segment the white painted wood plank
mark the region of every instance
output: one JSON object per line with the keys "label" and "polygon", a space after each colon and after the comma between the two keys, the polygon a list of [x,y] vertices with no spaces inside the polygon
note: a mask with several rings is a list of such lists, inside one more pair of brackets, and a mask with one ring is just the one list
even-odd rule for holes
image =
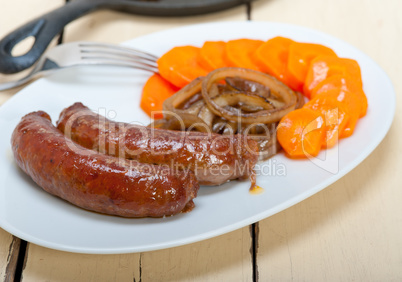
{"label": "white painted wood plank", "polygon": [[20,246],[20,239],[13,236],[7,232],[0,228],[0,281],[14,281],[14,277],[17,264],[19,248]]}
{"label": "white painted wood plank", "polygon": [[81,18],[68,25],[65,30],[65,41],[78,41],[82,40],[115,43],[120,43],[132,39],[136,37],[154,32],[182,26],[202,23],[224,21],[242,21],[247,19],[246,7],[243,5],[224,11],[210,14],[187,17],[154,17],[142,16],[107,10],[97,11]]}
{"label": "white painted wood plank", "polygon": [[282,0],[280,1],[258,1],[253,5],[252,19],[285,22],[313,28],[333,35],[350,43],[366,53],[382,66],[392,79],[398,96],[396,118],[389,134],[373,154],[352,172],[325,190],[295,206],[278,214],[260,222],[259,251],[258,256],[259,276],[262,281],[400,281],[402,277],[402,206],[400,202],[402,195],[402,177],[399,171],[401,167],[401,114],[402,106],[400,99],[402,84],[400,80],[402,57],[399,47],[402,43],[402,1],[350,1]]}
{"label": "white painted wood plank", "polygon": [[140,254],[103,255],[92,255],[63,252],[41,247],[33,244],[28,244],[26,263],[22,273],[22,281],[114,281],[140,281],[140,263]]}

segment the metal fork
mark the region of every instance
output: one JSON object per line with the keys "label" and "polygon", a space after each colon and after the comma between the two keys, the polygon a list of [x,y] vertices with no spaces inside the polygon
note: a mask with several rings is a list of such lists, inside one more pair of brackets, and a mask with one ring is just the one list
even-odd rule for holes
{"label": "metal fork", "polygon": [[40,58],[32,70],[27,76],[15,81],[0,83],[0,91],[13,88],[24,84],[40,76],[48,75],[58,70],[70,67],[84,65],[97,65],[116,66],[133,68],[156,73],[158,70],[156,61],[158,57],[142,51],[117,45],[91,42],[83,42],[81,41],[62,44],[55,47],[49,50],[44,54]]}

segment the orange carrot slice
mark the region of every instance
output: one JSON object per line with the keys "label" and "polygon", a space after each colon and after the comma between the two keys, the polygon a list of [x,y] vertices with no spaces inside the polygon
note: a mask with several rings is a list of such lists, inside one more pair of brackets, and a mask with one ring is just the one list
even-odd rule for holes
{"label": "orange carrot slice", "polygon": [[289,113],[282,118],[277,129],[277,139],[287,155],[292,158],[301,158],[318,155],[322,145],[323,125],[323,120],[320,113],[307,108],[301,108]]}
{"label": "orange carrot slice", "polygon": [[368,106],[367,98],[364,92],[354,81],[350,76],[346,75],[334,75],[325,79],[319,83],[312,89],[311,94],[311,98],[314,98],[318,94],[325,92],[332,89],[339,88],[342,90],[344,90],[355,93],[359,97],[361,109],[360,118],[366,115]]}
{"label": "orange carrot slice", "polygon": [[252,58],[254,62],[258,67],[262,71],[267,73],[275,77],[290,87],[295,90],[299,86],[292,84],[295,80],[288,71],[287,66],[288,61],[289,47],[291,43],[294,43],[294,41],[288,38],[277,36],[267,41],[260,45],[256,51],[252,54]]}
{"label": "orange carrot slice", "polygon": [[204,76],[208,73],[203,67],[198,64],[198,59],[200,52],[200,48],[192,46],[181,46],[173,48],[158,59],[158,69],[161,76],[176,86],[181,88],[196,78],[200,76]]}
{"label": "orange carrot slice", "polygon": [[350,137],[353,133],[361,112],[361,108],[360,101],[358,97],[355,93],[340,89],[341,88],[336,88],[323,92],[315,97],[317,98],[323,96],[328,97],[332,97],[336,99],[343,104],[345,108],[350,117],[350,118],[343,131],[340,132],[340,138]]}
{"label": "orange carrot slice", "polygon": [[235,40],[231,40],[226,43],[225,54],[225,59],[228,66],[233,67],[238,67],[251,69],[259,71],[260,70],[256,64],[252,61],[252,55],[262,43],[264,42],[260,40],[246,39],[239,39]]}
{"label": "orange carrot slice", "polygon": [[[163,118],[163,114],[157,111],[162,111],[163,107],[163,103],[167,98],[171,96],[179,90],[179,88],[170,83],[158,74],[153,74],[146,82],[143,88],[142,95],[140,103],[140,106],[147,114],[155,119]],[[152,112],[154,112],[153,117],[152,114]]]}
{"label": "orange carrot slice", "polygon": [[199,64],[205,69],[209,71],[211,71],[218,68],[227,67],[226,63],[224,59],[225,49],[226,43],[223,41],[206,41],[201,48],[200,53],[199,60]]}
{"label": "orange carrot slice", "polygon": [[311,61],[316,57],[320,55],[324,55],[336,57],[336,53],[331,49],[325,46],[318,44],[293,42],[295,43],[290,44],[289,49],[288,62],[287,66],[289,71],[294,77],[295,81],[299,86],[297,90],[301,91],[310,66]]}
{"label": "orange carrot slice", "polygon": [[360,66],[355,60],[346,58],[342,58],[331,56],[319,56],[312,60],[306,77],[304,85],[303,92],[307,97],[310,97],[311,91],[321,82],[327,78],[336,75],[344,75],[350,77],[358,87],[362,88],[362,82]]}
{"label": "orange carrot slice", "polygon": [[346,127],[350,119],[350,116],[345,106],[335,97],[323,95],[318,95],[313,99],[311,100],[302,107],[304,108],[308,108],[315,111],[320,112],[324,120],[324,131],[323,138],[322,147],[326,148],[330,148],[336,145],[342,133]]}

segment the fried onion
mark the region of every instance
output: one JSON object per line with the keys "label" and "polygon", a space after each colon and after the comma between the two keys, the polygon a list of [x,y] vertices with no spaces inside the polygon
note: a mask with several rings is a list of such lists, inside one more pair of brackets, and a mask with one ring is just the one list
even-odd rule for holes
{"label": "fried onion", "polygon": [[259,146],[260,160],[265,160],[277,153],[280,147],[276,139],[276,129],[277,123],[284,115],[293,110],[300,107],[305,103],[302,95],[293,91],[288,87],[273,77],[266,74],[251,70],[239,68],[221,68],[211,72],[205,77],[197,78],[165,101],[163,105],[164,113],[164,119],[155,121],[150,125],[156,128],[161,128],[175,130],[193,130],[203,132],[211,132],[219,134],[244,134],[257,141]]}

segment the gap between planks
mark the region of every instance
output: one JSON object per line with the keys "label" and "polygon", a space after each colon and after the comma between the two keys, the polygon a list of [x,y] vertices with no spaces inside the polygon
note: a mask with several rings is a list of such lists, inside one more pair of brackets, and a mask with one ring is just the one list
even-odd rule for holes
{"label": "gap between planks", "polygon": [[257,257],[259,244],[258,245],[259,233],[259,222],[255,222],[257,223],[254,223],[249,226],[250,230],[251,242],[250,251],[252,263],[252,281],[254,282],[258,282],[259,280],[258,265]]}

